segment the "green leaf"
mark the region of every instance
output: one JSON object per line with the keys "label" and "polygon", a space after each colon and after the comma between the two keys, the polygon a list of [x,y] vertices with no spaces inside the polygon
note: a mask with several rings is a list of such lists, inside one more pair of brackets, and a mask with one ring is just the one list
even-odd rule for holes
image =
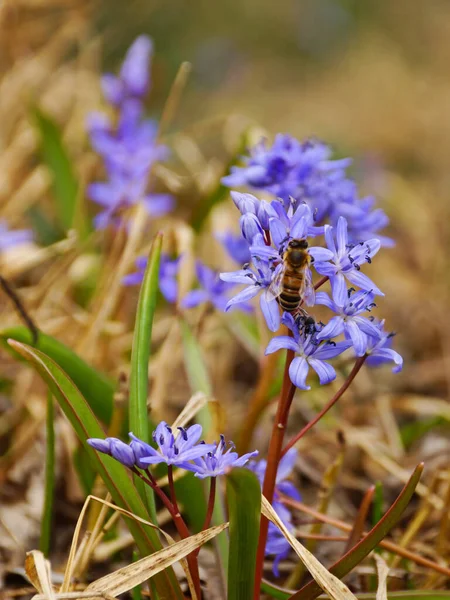
{"label": "green leaf", "polygon": [[253,597],[256,561],[256,555],[258,543],[261,514],[261,488],[256,475],[247,469],[233,469],[227,477],[227,500],[229,515],[229,532],[230,538],[228,576],[228,600],[247,600]]}
{"label": "green leaf", "polygon": [[[33,365],[42,378],[46,382],[75,431],[84,448],[89,455],[94,466],[102,478],[115,503],[119,506],[148,521],[147,512],[136,489],[130,482],[127,469],[119,463],[110,457],[94,451],[86,441],[89,437],[104,438],[104,433],[89,406],[75,385],[63,371],[47,356],[41,352],[11,339],[9,344]],[[130,518],[124,517],[129,529],[134,538],[142,556],[150,554],[162,548],[158,535],[154,529]],[[181,600],[182,596],[181,590],[172,569],[168,569],[155,576],[155,582],[161,598],[170,599],[175,598]]]}
{"label": "green leaf", "polygon": [[78,183],[70,160],[62,139],[61,132],[55,123],[50,117],[39,110],[35,108],[34,113],[35,119],[40,135],[42,159],[51,172],[53,180],[53,188],[55,196],[57,214],[62,227],[67,230],[73,227],[76,209],[78,192]]}
{"label": "green leaf", "polygon": [[[162,242],[162,234],[158,234],[152,246],[140,291],[136,317],[132,348],[130,381],[129,414],[130,429],[135,435],[146,442],[149,442],[149,419],[147,406],[148,388],[148,367],[150,356],[150,350],[153,320],[155,311],[158,287],[160,261]],[[153,491],[136,476],[134,478],[135,484],[141,496],[146,502],[152,522],[157,523],[155,502]]]}
{"label": "green leaf", "polygon": [[[370,531],[338,561],[329,568],[330,573],[341,579],[362,561],[384,538],[395,525],[406,508],[419,482],[423,469],[423,462],[416,467],[416,468],[405,486],[394,503],[386,513]],[[290,600],[313,600],[320,595],[322,591],[315,581],[311,581],[297,592],[290,597]]]}
{"label": "green leaf", "polygon": [[[24,343],[40,350],[54,361],[75,383],[97,417],[106,424],[110,423],[113,410],[113,399],[115,388],[112,382],[104,375],[100,373],[85,362],[76,354],[61,342],[40,332],[37,344],[32,344],[32,336],[29,330],[22,325],[4,330],[0,334],[0,341],[7,350],[11,351],[11,347],[5,341],[11,339]],[[18,357],[16,353],[12,352],[13,356]]]}
{"label": "green leaf", "polygon": [[46,453],[45,476],[45,491],[44,504],[41,527],[40,548],[41,552],[48,558],[50,547],[51,532],[55,483],[55,442],[54,419],[54,410],[52,394],[49,391],[47,399],[46,437]]}

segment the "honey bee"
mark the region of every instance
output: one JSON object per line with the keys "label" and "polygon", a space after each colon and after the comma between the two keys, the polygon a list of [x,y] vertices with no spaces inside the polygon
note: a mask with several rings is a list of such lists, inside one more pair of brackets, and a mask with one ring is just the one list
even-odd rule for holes
{"label": "honey bee", "polygon": [[306,312],[300,307],[302,302],[309,306],[313,306],[315,296],[311,278],[310,266],[312,259],[308,252],[308,243],[306,239],[293,239],[288,242],[286,250],[283,253],[282,264],[269,288],[269,294],[272,298],[277,300],[282,310],[295,315]]}

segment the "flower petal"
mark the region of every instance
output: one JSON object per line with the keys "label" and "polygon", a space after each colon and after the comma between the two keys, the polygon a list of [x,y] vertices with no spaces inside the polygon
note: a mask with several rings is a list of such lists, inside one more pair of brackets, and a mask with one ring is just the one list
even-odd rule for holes
{"label": "flower petal", "polygon": [[323,385],[328,384],[336,378],[336,373],[333,367],[328,363],[324,361],[312,358],[308,360],[310,366],[314,369],[319,377],[320,384]]}
{"label": "flower petal", "polygon": [[279,336],[271,339],[265,351],[265,355],[273,353],[281,349],[289,349],[295,352],[299,352],[299,346],[293,338],[289,336]]}
{"label": "flower petal", "polygon": [[314,354],[314,358],[321,360],[327,360],[335,357],[339,355],[352,346],[351,342],[346,340],[334,343],[328,343],[322,344],[319,348]]}
{"label": "flower petal", "polygon": [[315,261],[322,262],[333,260],[334,256],[332,252],[326,248],[315,246],[313,246],[308,249],[309,254],[313,257]]}
{"label": "flower petal", "polygon": [[237,295],[230,299],[227,304],[225,310],[228,311],[233,305],[248,301],[249,300],[254,297],[261,291],[261,287],[255,285],[251,285],[237,294]]}
{"label": "flower petal", "polygon": [[273,332],[277,331],[280,326],[281,322],[280,310],[278,304],[274,299],[268,292],[266,289],[262,294],[260,300],[260,305],[269,330]]}
{"label": "flower petal", "polygon": [[198,306],[198,305],[208,301],[209,297],[206,291],[198,289],[199,290],[193,290],[187,293],[185,297],[181,300],[181,307],[189,309]]}
{"label": "flower petal", "polygon": [[333,298],[336,304],[341,307],[345,306],[348,296],[347,287],[345,279],[343,274],[340,271],[330,278],[331,285]]}
{"label": "flower petal", "polygon": [[373,294],[377,295],[384,296],[384,294],[374,283],[369,277],[359,271],[355,269],[345,273],[346,278],[352,283],[357,286],[366,291],[372,291]]}
{"label": "flower petal", "polygon": [[367,344],[368,342],[367,337],[359,328],[355,322],[351,319],[347,319],[344,324],[345,335],[347,339],[350,338],[353,344],[354,351],[356,356],[359,357],[363,356],[367,348]]}
{"label": "flower petal", "polygon": [[301,357],[297,357],[293,359],[293,360],[289,368],[289,373],[291,381],[294,385],[300,389],[307,390],[311,390],[310,386],[306,386],[306,378],[309,370],[309,366],[305,358]]}
{"label": "flower petal", "polygon": [[340,216],[337,223],[336,232],[336,237],[338,253],[339,256],[344,256],[347,251],[348,238],[347,229],[347,221],[344,217]]}
{"label": "flower petal", "polygon": [[279,485],[279,483],[290,476],[293,470],[298,456],[298,452],[295,448],[291,448],[281,459],[278,466],[276,478],[276,484]]}
{"label": "flower petal", "polygon": [[344,330],[344,323],[343,318],[339,316],[333,317],[317,335],[317,340],[324,340],[332,338],[342,334]]}

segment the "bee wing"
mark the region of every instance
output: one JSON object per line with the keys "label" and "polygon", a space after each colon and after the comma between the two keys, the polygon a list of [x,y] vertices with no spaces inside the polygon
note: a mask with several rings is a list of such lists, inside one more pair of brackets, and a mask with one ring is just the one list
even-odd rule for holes
{"label": "bee wing", "polygon": [[267,291],[267,295],[269,296],[269,300],[276,300],[280,295],[282,291],[282,285],[284,274],[285,269],[283,264],[280,264],[277,268],[274,274],[274,277]]}
{"label": "bee wing", "polygon": [[308,306],[314,306],[315,302],[315,292],[314,287],[312,282],[312,278],[310,269],[306,269],[304,275],[303,284],[301,289],[300,294],[304,302]]}

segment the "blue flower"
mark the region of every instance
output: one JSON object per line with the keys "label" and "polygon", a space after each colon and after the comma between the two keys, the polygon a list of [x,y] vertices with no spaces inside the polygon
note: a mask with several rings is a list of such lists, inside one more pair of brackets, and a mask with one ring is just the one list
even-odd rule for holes
{"label": "blue flower", "polygon": [[108,102],[114,105],[119,105],[128,97],[133,97],[142,98],[147,93],[150,84],[149,73],[149,65],[153,48],[152,40],[143,34],[137,38],[129,49],[123,62],[119,77],[109,74],[104,75],[102,79],[102,86],[104,94]]}
{"label": "blue flower", "polygon": [[[180,427],[176,437],[174,435],[171,427],[163,420],[152,434],[153,439],[158,446],[158,451],[147,444],[144,450],[149,452],[146,457],[140,448],[139,458],[140,464],[148,466],[152,464],[157,464],[162,463],[188,469],[192,466],[187,462],[205,455],[214,449],[214,445],[202,443],[196,444],[202,435],[202,427],[197,424],[191,426],[186,429]],[[143,443],[130,432],[130,436],[135,443]]]}
{"label": "blue flower", "polygon": [[217,234],[216,237],[221,243],[232,259],[237,263],[241,265],[250,262],[251,258],[248,241],[242,235],[235,235],[231,232],[227,232],[225,233]]}
{"label": "blue flower", "polygon": [[0,251],[20,245],[30,241],[33,239],[33,232],[30,230],[9,230],[7,225],[4,220],[0,220]]}
{"label": "blue flower", "polygon": [[225,309],[228,310],[233,306],[247,302],[256,296],[261,292],[260,305],[267,324],[271,331],[275,331],[279,328],[280,322],[280,313],[278,305],[274,298],[269,292],[269,287],[273,279],[281,268],[281,264],[276,268],[267,260],[263,260],[253,256],[253,268],[249,265],[238,271],[221,273],[220,277],[222,281],[229,283],[246,285],[247,287],[227,302]]}
{"label": "blue flower", "polygon": [[148,68],[152,47],[150,39],[142,35],[131,47],[125,59],[119,77],[108,75],[103,78],[103,87],[106,99],[118,109],[117,125],[102,113],[93,113],[88,120],[88,131],[93,149],[103,158],[107,177],[107,182],[95,182],[88,186],[87,195],[93,201],[103,207],[103,211],[94,219],[95,228],[102,229],[111,224],[116,226],[120,225],[124,212],[137,203],[143,203],[151,216],[160,216],[169,212],[174,206],[172,195],[148,192],[148,182],[154,162],[166,160],[168,155],[167,148],[157,143],[158,126],[156,122],[143,119],[143,108],[142,99],[149,86]]}
{"label": "blue flower", "polygon": [[354,293],[351,288],[348,292],[345,304],[341,306],[331,299],[326,292],[318,292],[316,295],[316,304],[325,305],[338,315],[330,320],[317,335],[317,340],[323,340],[333,338],[343,334],[347,340],[351,340],[356,356],[360,357],[364,355],[368,347],[371,338],[380,339],[380,332],[370,319],[360,316],[363,313],[371,310],[375,305],[373,302],[375,296],[370,292],[360,290]]}
{"label": "blue flower", "polygon": [[221,435],[219,444],[214,447],[214,450],[210,451],[205,455],[199,458],[194,459],[192,464],[187,468],[195,473],[195,476],[202,479],[208,477],[216,477],[224,474],[230,469],[234,467],[241,467],[245,465],[249,459],[257,455],[258,451],[251,452],[239,457],[238,453],[234,451],[232,445],[225,453],[226,447],[226,443],[223,435]]}
{"label": "blue flower", "polygon": [[[180,266],[181,256],[173,260],[164,252],[161,256],[159,270],[159,289],[166,300],[170,303],[176,303],[178,294],[178,288],[177,277]],[[147,257],[139,257],[135,262],[138,271],[130,274],[123,278],[124,285],[137,285],[141,283],[143,279],[148,260]]]}
{"label": "blue flower", "polygon": [[292,332],[294,337],[286,336],[279,336],[272,339],[267,346],[265,353],[266,355],[277,351],[283,348],[291,350],[300,355],[293,359],[289,369],[289,373],[291,381],[297,387],[304,390],[309,390],[311,387],[306,385],[306,380],[310,367],[314,370],[319,377],[320,385],[328,384],[336,378],[336,373],[333,367],[326,361],[337,356],[350,347],[352,343],[348,341],[319,343],[316,333],[311,333],[301,332],[292,315],[284,313],[282,321]]}
{"label": "blue flower", "polygon": [[[187,308],[192,308],[209,301],[214,307],[221,311],[225,311],[229,298],[229,291],[233,286],[221,279],[217,273],[199,261],[197,261],[196,266],[197,277],[200,284],[201,288],[190,291],[183,299],[181,303],[182,307]],[[249,312],[252,308],[245,304],[241,308]]]}
{"label": "blue flower", "polygon": [[377,320],[372,323],[376,326],[380,333],[379,339],[373,338],[372,337],[368,338],[367,352],[368,356],[366,363],[372,367],[376,367],[393,362],[394,364],[392,372],[397,373],[401,371],[403,367],[403,360],[402,356],[391,348],[392,339],[395,334],[392,332],[386,332],[384,329],[384,320]]}
{"label": "blue flower", "polygon": [[136,458],[132,448],[117,438],[109,437],[105,439],[91,438],[87,440],[87,443],[97,451],[111,456],[125,466],[131,468],[135,466]]}
{"label": "blue flower", "polygon": [[[316,226],[313,214],[309,206],[305,203],[296,203],[291,197],[288,211],[281,202],[274,201],[272,205],[278,216],[270,219],[269,226],[272,240],[275,246],[279,250],[285,248],[289,239],[301,239],[309,237],[314,237],[323,234],[325,228]],[[330,256],[327,250],[325,256]],[[324,257],[323,260],[328,260]]]}
{"label": "blue flower", "polygon": [[370,263],[380,247],[380,241],[375,238],[353,246],[349,244],[347,226],[347,220],[343,217],[339,217],[336,229],[336,245],[334,239],[334,227],[325,225],[325,238],[328,249],[332,252],[333,258],[326,261],[317,258],[314,264],[315,269],[321,274],[330,277],[334,301],[341,306],[344,306],[347,298],[347,289],[346,280],[365,291],[369,291],[376,295],[384,295],[368,276],[360,272],[360,266],[366,262]]}

